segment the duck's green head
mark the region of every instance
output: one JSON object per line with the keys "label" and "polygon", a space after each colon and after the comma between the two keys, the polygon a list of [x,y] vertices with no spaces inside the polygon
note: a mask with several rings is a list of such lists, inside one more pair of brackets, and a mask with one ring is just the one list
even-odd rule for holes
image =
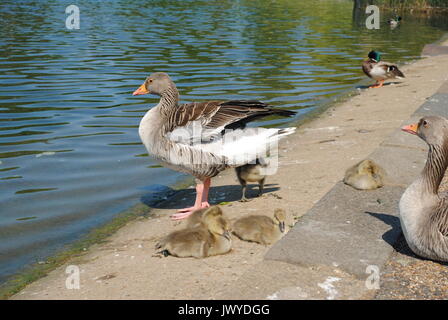
{"label": "duck's green head", "polygon": [[370,59],[376,61],[374,62],[379,62],[381,59],[381,54],[378,52],[372,50],[372,51],[369,52],[368,56]]}

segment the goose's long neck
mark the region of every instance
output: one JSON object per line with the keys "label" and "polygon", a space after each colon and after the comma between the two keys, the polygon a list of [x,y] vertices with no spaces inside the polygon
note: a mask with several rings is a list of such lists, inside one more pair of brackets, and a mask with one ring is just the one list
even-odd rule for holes
{"label": "goose's long neck", "polygon": [[165,115],[169,115],[169,114],[172,109],[172,108],[176,107],[179,99],[179,94],[177,89],[173,82],[166,90],[165,90],[161,93],[161,97],[159,105],[161,112]]}
{"label": "goose's long neck", "polygon": [[438,193],[438,189],[443,178],[448,165],[448,144],[442,145],[429,145],[429,148],[427,161],[422,173],[423,184],[424,186],[424,190],[430,194],[437,195]]}

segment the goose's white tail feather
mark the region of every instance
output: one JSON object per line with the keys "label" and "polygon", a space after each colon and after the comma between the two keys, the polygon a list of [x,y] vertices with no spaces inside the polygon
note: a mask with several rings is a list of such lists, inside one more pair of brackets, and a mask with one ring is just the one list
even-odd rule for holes
{"label": "goose's white tail feather", "polygon": [[238,166],[253,162],[258,158],[264,158],[272,155],[278,153],[278,140],[294,132],[296,128],[295,127],[278,129],[274,128],[250,128],[234,130],[224,134],[222,138],[215,142],[201,145],[201,149],[212,153],[216,155],[227,159],[227,164],[231,166]]}

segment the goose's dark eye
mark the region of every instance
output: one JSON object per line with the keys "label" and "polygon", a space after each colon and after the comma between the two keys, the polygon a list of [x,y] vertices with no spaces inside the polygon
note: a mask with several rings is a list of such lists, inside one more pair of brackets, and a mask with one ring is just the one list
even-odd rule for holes
{"label": "goose's dark eye", "polygon": [[423,120],[422,125],[425,127],[427,127],[428,123],[426,120]]}

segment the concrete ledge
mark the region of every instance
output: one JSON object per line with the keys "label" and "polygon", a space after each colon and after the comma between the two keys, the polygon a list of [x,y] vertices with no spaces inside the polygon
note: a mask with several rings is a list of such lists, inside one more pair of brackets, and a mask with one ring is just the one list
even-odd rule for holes
{"label": "concrete ledge", "polygon": [[242,275],[232,287],[223,289],[218,299],[252,300],[266,299],[273,300],[285,300],[326,299],[330,300],[335,299],[357,299],[364,298],[366,294],[365,279],[359,279],[336,268],[321,266],[310,268],[306,268],[284,262],[274,261],[264,261],[254,266],[251,270]]}
{"label": "concrete ledge", "polygon": [[439,88],[437,93],[446,94],[448,94],[448,81],[444,82],[440,88]]}
{"label": "concrete ledge", "polygon": [[405,187],[415,180],[417,172],[421,171],[424,165],[424,158],[427,153],[423,150],[399,147],[385,147],[381,146],[367,158],[371,159],[381,166],[385,170],[387,174],[385,182],[388,185],[400,186]]}
{"label": "concrete ledge", "polygon": [[[310,210],[302,218],[285,237],[275,244],[265,255],[265,260],[280,261],[307,267],[323,265],[329,267],[337,267],[359,278],[365,278],[367,265],[383,266],[393,251],[393,247],[401,234],[398,206],[399,200],[406,187],[414,180],[423,167],[426,160],[427,147],[424,142],[411,135],[403,133],[398,127],[368,158],[372,159],[387,171],[386,187],[371,191],[359,191],[339,182]],[[414,113],[404,124],[416,122],[424,115],[436,115],[448,117],[448,81],[440,87],[437,93],[432,96],[420,107]]]}
{"label": "concrete ledge", "polygon": [[448,54],[448,46],[443,46],[437,45],[429,44],[424,46],[422,53],[422,56],[434,56],[439,55]]}
{"label": "concrete ledge", "polygon": [[287,235],[278,242],[267,252],[265,259],[280,261],[306,266],[323,265],[338,267],[360,278],[365,278],[367,265],[376,265],[381,266],[386,262],[401,231],[398,216],[398,200],[405,188],[388,186],[372,191],[359,191],[339,182],[301,219]]}
{"label": "concrete ledge", "polygon": [[[438,93],[432,96],[418,109],[415,111],[414,115],[422,116],[427,115],[437,115],[442,116],[448,118],[448,93]],[[442,90],[448,90],[448,85],[443,85],[439,90],[439,92]]]}

